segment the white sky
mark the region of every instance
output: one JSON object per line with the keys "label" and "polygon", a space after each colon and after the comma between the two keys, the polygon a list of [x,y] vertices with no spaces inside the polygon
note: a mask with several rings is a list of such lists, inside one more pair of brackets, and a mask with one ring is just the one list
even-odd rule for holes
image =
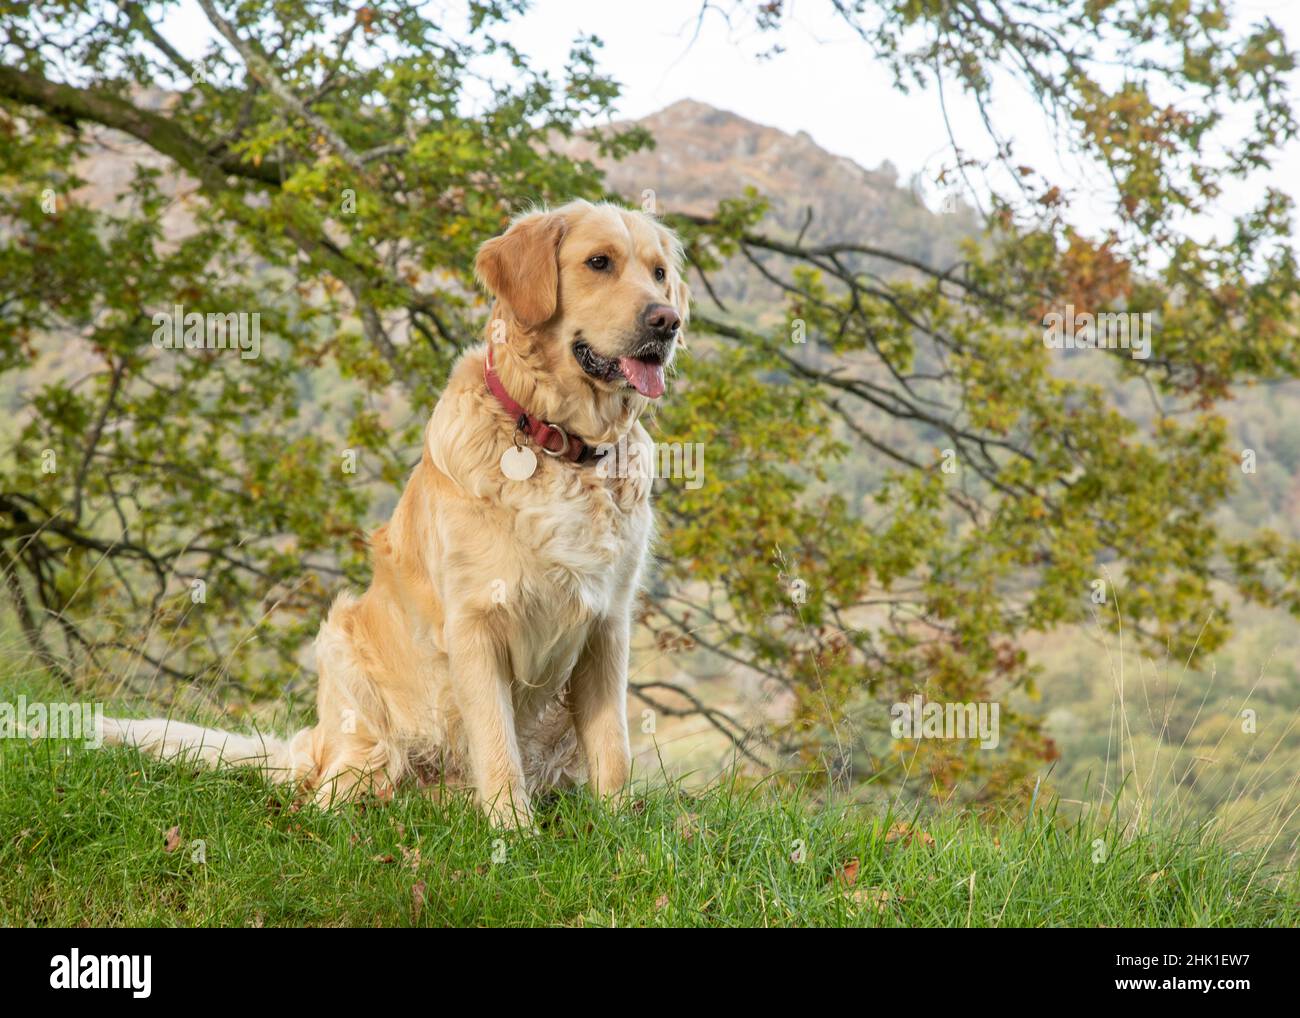
{"label": "white sky", "polygon": [[[598,65],[624,86],[618,114],[639,119],[685,97],[695,99],[788,132],[806,131],[822,147],[871,169],[887,159],[897,167],[903,181],[920,171],[928,182],[950,156],[948,137],[937,95],[933,91],[902,94],[893,88],[888,70],[868,57],[866,47],[830,12],[827,0],[790,0],[791,19],[778,37],[787,51],[766,61],[756,57],[777,39],[738,21],[733,28],[717,11],[708,11],[696,30],[702,0],[659,0],[652,6],[639,3],[594,3],[589,0],[538,0],[533,9],[510,25],[505,34],[541,68],[560,74],[575,35],[589,33],[603,40]],[[1017,161],[1043,169],[1054,181],[1073,189],[1072,221],[1102,225],[1110,218],[1099,171],[1061,153],[1035,105],[1014,86],[997,89],[995,118],[1005,133],[1008,125],[1024,125],[1014,136]],[[1292,143],[1269,174],[1225,194],[1220,213],[1195,225],[1197,236],[1226,231],[1231,215],[1253,205],[1265,180],[1300,199],[1300,143]],[[1300,0],[1236,0],[1237,18],[1243,26],[1266,15],[1283,27],[1292,49],[1300,47]],[[196,4],[186,2],[163,23],[168,35],[191,56],[213,35]],[[974,106],[951,87],[946,96],[950,121],[960,144],[974,151],[987,153],[987,137],[974,115]],[[1292,77],[1292,101],[1300,107],[1300,76]],[[938,190],[926,191],[932,205],[938,201]],[[458,5],[444,1],[437,6],[456,11]]]}

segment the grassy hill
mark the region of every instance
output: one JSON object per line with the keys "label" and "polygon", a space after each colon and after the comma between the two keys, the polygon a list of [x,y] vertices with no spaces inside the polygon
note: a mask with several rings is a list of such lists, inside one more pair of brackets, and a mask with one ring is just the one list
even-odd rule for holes
{"label": "grassy hill", "polygon": [[1027,819],[980,822],[955,814],[918,820],[870,811],[818,806],[764,788],[724,783],[692,792],[670,784],[636,794],[618,811],[603,810],[580,792],[545,801],[534,832],[505,834],[490,828],[472,805],[408,790],[382,806],[359,804],[328,813],[295,806],[289,793],[247,774],[216,774],[142,760],[134,751],[91,751],[9,740],[0,746],[0,925],[321,926],[863,926],[906,927],[1032,926],[1295,926],[1300,920],[1296,875],[1279,876],[1250,854],[1228,852],[1204,826],[1127,832],[1097,821],[1069,824],[1044,804]]}

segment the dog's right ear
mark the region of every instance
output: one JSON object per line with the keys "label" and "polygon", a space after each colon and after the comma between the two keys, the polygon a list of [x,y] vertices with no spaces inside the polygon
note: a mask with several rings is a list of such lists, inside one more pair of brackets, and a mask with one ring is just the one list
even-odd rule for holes
{"label": "dog's right ear", "polygon": [[547,212],[534,212],[517,219],[505,233],[486,242],[480,248],[475,261],[475,274],[482,284],[506,305],[523,328],[528,329],[541,325],[554,315],[557,304],[558,276],[558,248],[563,237],[565,224],[560,215]]}

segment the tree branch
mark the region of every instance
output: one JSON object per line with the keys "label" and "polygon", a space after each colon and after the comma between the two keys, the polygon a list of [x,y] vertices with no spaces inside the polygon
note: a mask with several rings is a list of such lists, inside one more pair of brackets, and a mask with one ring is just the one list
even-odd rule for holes
{"label": "tree branch", "polygon": [[118,130],[133,137],[172,159],[201,179],[205,167],[277,187],[283,178],[283,168],[274,161],[265,160],[257,164],[231,153],[212,153],[197,139],[166,117],[144,110],[108,90],[100,88],[80,88],[47,79],[41,75],[11,67],[0,66],[0,96],[40,110],[50,116],[73,125],[85,121]]}

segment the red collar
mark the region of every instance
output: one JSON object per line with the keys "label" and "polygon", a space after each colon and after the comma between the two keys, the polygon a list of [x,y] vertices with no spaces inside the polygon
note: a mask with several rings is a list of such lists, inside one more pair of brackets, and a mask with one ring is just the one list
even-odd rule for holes
{"label": "red collar", "polygon": [[489,340],[485,362],[485,378],[488,389],[504,409],[516,422],[516,429],[525,433],[545,452],[553,456],[562,456],[575,463],[586,463],[600,456],[596,449],[577,437],[568,435],[561,427],[531,416],[507,392],[493,366],[492,344]]}

